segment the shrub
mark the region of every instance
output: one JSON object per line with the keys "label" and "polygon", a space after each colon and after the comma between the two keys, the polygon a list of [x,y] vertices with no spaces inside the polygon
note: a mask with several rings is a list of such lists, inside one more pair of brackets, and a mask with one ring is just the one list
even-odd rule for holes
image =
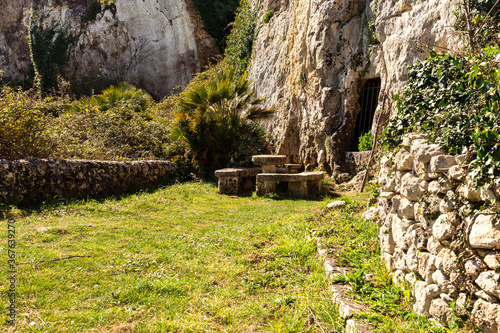
{"label": "shrub", "polygon": [[168,133],[168,119],[154,112],[156,109],[150,107],[153,103],[152,98],[146,93],[126,83],[122,83],[117,87],[111,86],[101,94],[75,102],[71,110],[53,120],[51,131],[51,137],[58,145],[55,154],[61,157],[95,159],[150,159],[167,157]]}
{"label": "shrub", "polygon": [[264,150],[264,129],[255,121],[272,117],[273,109],[262,108],[263,99],[255,97],[255,92],[250,89],[250,84],[245,75],[237,77],[233,68],[220,73],[206,82],[190,85],[178,100],[179,111],[172,132],[172,138],[178,141],[181,147],[187,148],[188,152],[204,171],[212,170],[241,162],[250,156]]}
{"label": "shrub", "polygon": [[242,0],[238,9],[235,20],[231,25],[232,29],[227,41],[227,46],[225,50],[225,60],[229,66],[234,67],[237,75],[242,75],[247,70],[252,53],[254,41],[257,35],[257,16],[258,12],[256,7],[253,9],[249,1],[250,0]]}
{"label": "shrub", "polygon": [[56,23],[49,26],[44,25],[45,16],[36,17],[32,14],[30,17],[29,28],[29,40],[30,54],[35,72],[35,84],[40,90],[44,94],[57,88],[58,77],[63,75],[63,70],[69,59],[69,50],[76,42],[78,38],[76,35],[69,32],[66,27]]}
{"label": "shrub", "polygon": [[360,136],[359,139],[358,150],[361,151],[367,151],[372,149],[373,145],[373,137],[371,131],[368,131]]}
{"label": "shrub", "polygon": [[268,23],[273,16],[274,12],[271,10],[270,10],[266,12],[263,17],[263,23]]}
{"label": "shrub", "polygon": [[44,101],[40,102],[33,94],[33,90],[28,92],[20,90],[16,90],[5,85],[0,92],[0,158],[7,159],[16,159],[28,157],[47,157],[53,149],[51,141],[47,135],[47,129],[48,117],[44,109]]}
{"label": "shrub", "polygon": [[468,150],[473,156],[469,173],[480,185],[490,183],[493,178],[500,176],[500,120],[498,108],[500,101],[500,70],[498,70],[498,59],[500,59],[500,48],[496,46],[483,48],[483,52],[473,57],[454,56],[432,52],[427,60],[417,63],[409,68],[407,85],[403,95],[397,98],[398,113],[390,122],[385,130],[381,143],[390,149],[399,144],[404,133],[418,132],[427,134],[430,141],[440,143],[447,152],[453,154],[461,153]]}

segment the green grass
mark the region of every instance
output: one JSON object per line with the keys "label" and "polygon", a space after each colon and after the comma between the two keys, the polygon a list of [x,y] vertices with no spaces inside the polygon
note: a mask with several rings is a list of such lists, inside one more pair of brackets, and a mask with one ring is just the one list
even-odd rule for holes
{"label": "green grass", "polygon": [[[191,182],[169,186],[152,193],[142,193],[102,202],[92,201],[48,206],[16,219],[18,279],[17,296],[17,323],[15,327],[6,327],[7,285],[0,285],[0,328],[7,331],[42,332],[303,332],[339,331],[342,323],[332,302],[329,289],[311,230],[319,228],[317,216],[323,209],[328,200],[304,200],[285,198],[230,197],[216,194],[216,187],[207,183]],[[5,252],[7,247],[2,243],[0,251]],[[3,269],[0,278],[4,281],[6,277]]]}
{"label": "green grass", "polygon": [[[356,317],[361,318],[374,326],[376,332],[424,333],[431,332],[469,332],[474,331],[468,324],[455,317],[446,329],[423,316],[416,315],[412,310],[412,299],[409,286],[403,285],[395,285],[389,272],[380,258],[380,251],[377,235],[377,224],[365,221],[360,215],[366,206],[368,194],[358,194],[348,197],[340,198],[348,203],[346,208],[316,217],[321,221],[334,221],[330,224],[318,222],[322,227],[315,231],[321,242],[335,259],[339,266],[346,267],[346,273],[336,278],[337,282],[348,284],[352,289],[348,296],[355,301],[366,304],[369,308],[368,312],[356,314]],[[367,278],[367,274],[371,274],[371,278]]]}

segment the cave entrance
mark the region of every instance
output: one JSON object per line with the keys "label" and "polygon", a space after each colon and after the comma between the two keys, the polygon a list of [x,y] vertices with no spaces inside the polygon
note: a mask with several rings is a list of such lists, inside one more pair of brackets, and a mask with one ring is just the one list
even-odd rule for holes
{"label": "cave entrance", "polygon": [[364,84],[362,90],[361,95],[359,99],[360,108],[360,112],[358,114],[354,131],[354,138],[351,144],[349,151],[358,151],[359,140],[361,136],[371,130],[372,125],[375,112],[376,108],[378,104],[378,99],[381,87],[381,81],[380,77],[367,80]]}

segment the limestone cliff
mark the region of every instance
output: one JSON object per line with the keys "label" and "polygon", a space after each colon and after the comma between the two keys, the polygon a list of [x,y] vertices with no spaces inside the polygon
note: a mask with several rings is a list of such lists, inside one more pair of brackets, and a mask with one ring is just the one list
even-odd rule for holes
{"label": "limestone cliff", "polygon": [[200,17],[189,0],[117,0],[114,5],[102,5],[94,0],[43,0],[31,3],[29,1],[7,0],[2,5],[2,16],[8,19],[0,25],[0,68],[4,70],[4,76],[16,79],[20,79],[26,75],[30,64],[28,42],[28,24],[30,13],[38,17],[45,16],[44,25],[60,24],[79,36],[76,46],[71,50],[71,60],[64,72],[72,80],[88,80],[98,77],[114,80],[125,80],[146,89],[157,97],[167,95],[174,87],[187,84],[194,73],[199,72],[212,56],[219,53],[213,41],[203,29]]}
{"label": "limestone cliff", "polygon": [[[452,11],[456,0],[387,0],[370,1],[360,0],[265,0],[261,8],[262,13],[272,9],[275,13],[269,23],[263,24],[256,40],[250,74],[258,94],[266,98],[268,106],[277,106],[276,115],[269,128],[277,153],[290,155],[294,161],[305,163],[309,169],[318,166],[327,170],[342,169],[345,153],[351,142],[357,114],[359,110],[358,96],[359,88],[366,79],[380,76],[382,85],[376,117],[382,109],[383,96],[388,96],[385,114],[381,118],[382,122],[388,118],[389,102],[393,100],[393,95],[401,90],[406,79],[407,66],[416,59],[424,57],[428,48],[437,48],[444,50],[454,44],[453,16]],[[374,26],[374,36],[369,37],[369,24]]]}

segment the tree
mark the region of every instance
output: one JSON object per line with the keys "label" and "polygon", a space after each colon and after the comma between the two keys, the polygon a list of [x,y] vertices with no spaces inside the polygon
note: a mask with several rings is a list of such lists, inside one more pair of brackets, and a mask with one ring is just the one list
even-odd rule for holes
{"label": "tree", "polygon": [[172,138],[181,144],[199,165],[202,170],[207,171],[236,164],[244,160],[251,155],[263,151],[265,146],[264,142],[265,132],[258,121],[271,118],[275,109],[267,109],[262,106],[264,99],[256,97],[255,91],[250,88],[250,83],[245,74],[237,78],[233,67],[213,76],[206,81],[191,84],[184,93],[178,97],[177,105],[179,109],[172,133]]}

